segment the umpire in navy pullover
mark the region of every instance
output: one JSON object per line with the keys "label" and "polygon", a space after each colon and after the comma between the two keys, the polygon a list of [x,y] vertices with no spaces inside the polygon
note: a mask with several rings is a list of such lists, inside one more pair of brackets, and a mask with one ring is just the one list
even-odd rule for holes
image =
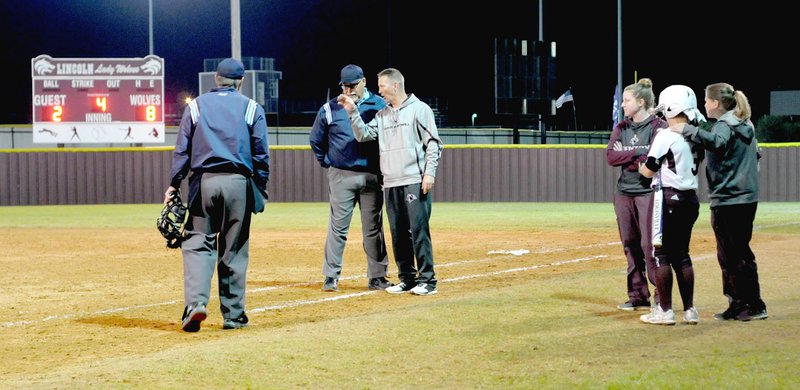
{"label": "umpire in navy pullover", "polygon": [[[378,142],[359,143],[355,140],[348,114],[335,98],[323,104],[319,110],[309,135],[309,143],[320,165],[326,169],[329,189],[330,214],[325,245],[322,273],[324,277],[322,291],[338,292],[338,281],[344,261],[344,252],[354,208],[358,205],[362,222],[363,246],[367,260],[368,288],[372,290],[382,289],[394,285],[386,279],[388,268],[388,258],[383,230],[382,210],[383,206],[382,178],[380,174]],[[366,79],[361,68],[353,63],[342,68],[340,82],[343,94],[348,94],[356,103],[360,115],[367,121],[371,120],[386,104],[383,98],[370,92],[366,87]]]}
{"label": "umpire in navy pullover", "polygon": [[[309,139],[311,148],[323,169],[332,166],[340,169],[380,174],[378,142],[359,143],[354,138],[348,114],[334,97],[322,106],[319,111],[311,130]],[[356,102],[359,111],[366,124],[372,120],[378,111],[386,106],[384,99],[366,90],[365,95],[360,102]]]}
{"label": "umpire in navy pullover", "polygon": [[177,189],[190,170],[196,175],[190,178],[189,205],[191,206],[199,188],[199,180],[203,172],[215,172],[238,173],[253,178],[259,190],[266,194],[267,185],[269,178],[269,157],[266,119],[263,108],[254,101],[239,93],[233,85],[215,88],[192,101],[186,109],[182,118],[174,153],[170,185]]}
{"label": "umpire in navy pullover", "polygon": [[189,215],[185,225],[181,244],[184,268],[184,295],[185,307],[182,319],[182,329],[187,332],[199,332],[201,322],[206,319],[211,287],[211,280],[216,268],[218,275],[219,304],[223,319],[223,329],[237,329],[247,325],[248,321],[245,310],[246,273],[249,261],[249,236],[252,213],[263,212],[269,175],[269,160],[267,127],[264,110],[257,102],[239,93],[244,73],[244,66],[240,61],[230,58],[220,62],[215,77],[216,88],[190,102],[183,114],[173,156],[170,184],[165,194],[165,204],[190,170],[188,203]]}

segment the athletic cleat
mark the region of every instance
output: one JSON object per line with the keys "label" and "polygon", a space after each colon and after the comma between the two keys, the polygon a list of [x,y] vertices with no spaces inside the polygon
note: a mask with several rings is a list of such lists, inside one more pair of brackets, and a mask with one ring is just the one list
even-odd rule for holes
{"label": "athletic cleat", "polygon": [[674,325],[676,324],[674,313],[672,309],[665,311],[659,306],[657,306],[652,309],[650,313],[640,316],[640,320],[645,323],[651,324],[662,325]]}
{"label": "athletic cleat", "polygon": [[412,294],[424,296],[425,295],[432,295],[438,292],[435,285],[430,284],[426,283],[419,283],[418,285],[410,290]]}
{"label": "athletic cleat", "polygon": [[399,284],[389,287],[388,286],[385,290],[386,292],[392,294],[401,294],[409,291],[413,288],[403,282],[400,282]]}
{"label": "athletic cleat", "polygon": [[369,290],[384,290],[389,287],[394,286],[394,283],[391,282],[384,277],[380,277],[378,278],[372,278],[369,280],[368,287]]}
{"label": "athletic cleat", "polygon": [[763,309],[755,311],[748,311],[748,314],[751,320],[761,320],[766,319],[768,318],[768,314],[766,308]]}
{"label": "athletic cleat", "polygon": [[751,318],[746,307],[736,306],[738,307],[730,307],[723,312],[714,314],[713,318],[717,320],[728,320],[749,321]]}
{"label": "athletic cleat", "polygon": [[248,326],[249,319],[244,312],[239,318],[233,319],[226,318],[223,322],[223,329],[239,329]]}
{"label": "athletic cleat", "polygon": [[197,303],[185,307],[184,313],[182,317],[182,330],[186,332],[198,332],[201,326],[201,322],[207,318],[207,311],[205,305]]}
{"label": "athletic cleat", "polygon": [[689,324],[698,324],[699,320],[699,315],[695,307],[694,306],[689,309],[685,311],[684,310],[683,318],[683,322]]}
{"label": "athletic cleat", "polygon": [[625,311],[631,311],[650,310],[651,306],[650,306],[649,302],[634,302],[628,301],[617,306],[618,309]]}
{"label": "athletic cleat", "polygon": [[326,277],[325,279],[322,287],[322,291],[329,292],[337,292],[338,290],[338,279],[331,277]]}

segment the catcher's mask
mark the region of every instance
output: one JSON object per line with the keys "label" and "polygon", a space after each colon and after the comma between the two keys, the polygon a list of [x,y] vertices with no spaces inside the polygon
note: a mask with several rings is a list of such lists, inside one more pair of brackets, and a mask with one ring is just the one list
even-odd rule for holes
{"label": "catcher's mask", "polygon": [[180,190],[173,191],[169,200],[162,210],[157,220],[157,227],[162,236],[166,239],[166,246],[169,248],[180,248],[182,239],[182,226],[184,222],[186,213],[186,207],[182,202],[180,195]]}

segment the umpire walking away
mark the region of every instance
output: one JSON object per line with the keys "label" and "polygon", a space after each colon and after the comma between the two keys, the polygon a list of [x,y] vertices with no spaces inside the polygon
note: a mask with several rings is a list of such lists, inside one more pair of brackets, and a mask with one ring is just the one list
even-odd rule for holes
{"label": "umpire walking away", "polygon": [[269,177],[269,160],[267,126],[263,108],[253,100],[239,93],[245,72],[243,64],[239,60],[228,58],[219,63],[215,77],[216,88],[194,99],[184,111],[173,155],[170,185],[165,192],[165,204],[190,170],[188,204],[189,215],[181,244],[184,266],[184,290],[185,308],[182,318],[182,329],[187,332],[199,332],[201,322],[206,319],[212,277],[216,266],[218,273],[218,289],[224,329],[238,329],[248,324],[245,308],[246,273],[249,260],[249,240],[251,213],[263,212],[267,196],[266,190]]}
{"label": "umpire walking away", "polygon": [[[381,290],[394,285],[386,279],[389,264],[385,240],[382,215],[383,201],[382,179],[380,175],[378,141],[360,143],[355,140],[348,114],[335,98],[321,106],[311,129],[309,139],[310,145],[320,165],[327,170],[329,189],[330,213],[322,270],[324,277],[322,291],[338,291],[338,282],[342,267],[347,237],[356,202],[359,206],[362,224],[363,247],[367,257],[368,290]],[[379,110],[387,106],[383,99],[367,90],[365,77],[360,66],[349,64],[340,71],[340,83],[343,94],[348,94],[353,100],[365,123],[371,121]]]}

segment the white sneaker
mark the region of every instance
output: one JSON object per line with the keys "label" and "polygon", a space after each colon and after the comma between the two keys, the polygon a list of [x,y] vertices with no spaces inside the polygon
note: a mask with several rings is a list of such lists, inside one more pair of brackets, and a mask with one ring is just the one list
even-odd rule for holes
{"label": "white sneaker", "polygon": [[409,291],[413,289],[405,283],[401,282],[397,284],[396,285],[385,288],[385,292],[392,294],[401,294]]}
{"label": "white sneaker", "polygon": [[685,311],[684,310],[683,318],[683,322],[689,324],[698,324],[699,320],[699,315],[697,310],[694,306],[689,309]]}
{"label": "white sneaker", "polygon": [[674,313],[672,309],[665,311],[658,305],[653,308],[649,314],[645,314],[640,316],[640,320],[645,323],[661,325],[673,325],[676,323]]}
{"label": "white sneaker", "polygon": [[438,291],[434,285],[432,285],[425,283],[419,283],[418,285],[410,290],[412,294],[419,295],[432,295],[437,293]]}

